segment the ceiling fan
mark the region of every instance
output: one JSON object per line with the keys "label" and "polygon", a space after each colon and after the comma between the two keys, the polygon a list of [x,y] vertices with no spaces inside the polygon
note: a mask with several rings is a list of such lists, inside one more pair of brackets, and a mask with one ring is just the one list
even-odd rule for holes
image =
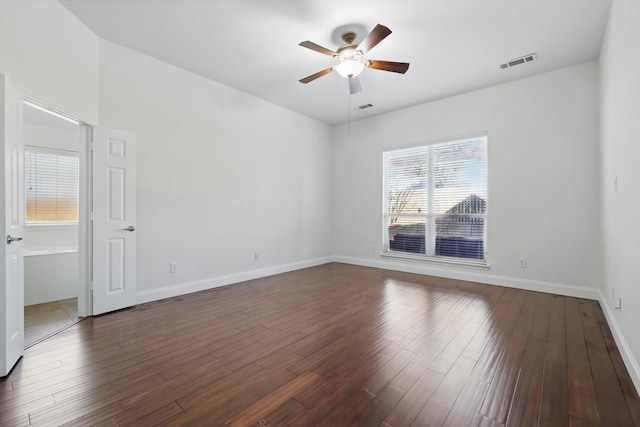
{"label": "ceiling fan", "polygon": [[365,59],[364,55],[389,35],[392,33],[388,27],[378,24],[358,46],[353,43],[357,35],[353,32],[348,32],[342,35],[342,39],[345,43],[334,52],[310,41],[302,41],[299,45],[326,55],[331,56],[337,59],[338,63],[332,67],[323,70],[299,80],[302,83],[306,84],[335,70],[342,76],[348,79],[350,94],[354,94],[361,91],[361,85],[358,76],[364,68],[368,68],[399,73],[403,74],[409,69],[409,63],[374,60]]}

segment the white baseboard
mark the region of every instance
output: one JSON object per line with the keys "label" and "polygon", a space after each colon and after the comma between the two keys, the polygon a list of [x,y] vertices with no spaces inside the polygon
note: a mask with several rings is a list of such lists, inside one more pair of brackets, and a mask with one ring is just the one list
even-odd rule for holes
{"label": "white baseboard", "polygon": [[488,284],[548,293],[581,298],[595,300],[599,300],[599,290],[571,285],[525,279],[488,274],[487,272],[478,270],[473,267],[444,268],[432,265],[405,263],[387,259],[375,260],[338,256],[334,256],[333,260],[337,262],[419,274],[430,275],[447,278]]}
{"label": "white baseboard", "polygon": [[388,260],[376,260],[339,256],[329,256],[298,262],[249,271],[184,283],[146,291],[141,291],[137,293],[136,303],[139,304],[182,295],[255,279],[334,262],[428,275],[508,287],[549,293],[595,300],[601,300],[598,290],[569,285],[487,274],[483,271],[478,271],[471,268],[465,271],[463,267],[458,269],[446,268],[429,265],[414,265]]}
{"label": "white baseboard", "polygon": [[613,312],[604,294],[600,290],[599,295],[599,302],[620,353],[631,378],[636,388],[636,392],[640,395],[640,365],[637,359],[633,355],[627,342],[617,322]]}
{"label": "white baseboard", "polygon": [[287,264],[222,276],[184,283],[151,290],[138,292],[136,298],[136,304],[140,304],[178,296],[210,289],[255,279],[274,275],[316,266],[332,262],[332,257],[324,257]]}

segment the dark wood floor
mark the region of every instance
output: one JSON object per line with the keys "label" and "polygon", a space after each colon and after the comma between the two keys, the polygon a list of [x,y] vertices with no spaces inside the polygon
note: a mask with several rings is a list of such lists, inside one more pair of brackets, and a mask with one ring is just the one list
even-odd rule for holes
{"label": "dark wood floor", "polygon": [[285,426],[568,426],[640,426],[640,403],[597,302],[566,297],[339,264],[331,264],[144,305],[86,320],[29,349],[9,377],[0,382],[0,425],[7,426],[33,425],[112,426],[122,425]]}

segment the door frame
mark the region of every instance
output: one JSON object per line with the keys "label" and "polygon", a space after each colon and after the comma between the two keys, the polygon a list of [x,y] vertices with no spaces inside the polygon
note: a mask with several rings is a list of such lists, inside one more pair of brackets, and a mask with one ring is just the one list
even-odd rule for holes
{"label": "door frame", "polygon": [[[97,125],[83,121],[72,114],[68,114],[62,110],[50,106],[46,102],[42,102],[27,94],[23,94],[23,99],[64,118],[70,119],[77,123],[79,127],[78,155],[79,161],[79,207],[78,230],[78,317],[88,317],[94,314],[94,251],[94,185],[94,143],[93,138]],[[123,131],[114,131],[130,134],[135,144],[135,134]]]}
{"label": "door frame", "polygon": [[79,195],[78,252],[78,272],[79,276],[77,316],[82,317],[91,316],[93,312],[92,301],[92,288],[93,260],[92,253],[93,249],[92,242],[92,198],[93,194],[92,141],[92,134],[93,126],[80,121],[79,162]]}
{"label": "door frame", "polygon": [[61,115],[77,122],[79,127],[78,155],[79,163],[79,207],[78,230],[78,302],[77,313],[78,317],[87,317],[92,315],[92,200],[93,193],[92,148],[92,130],[95,125],[84,121],[71,114],[57,108],[51,107],[48,103],[43,102],[32,96],[23,92],[23,100],[32,103],[57,115]]}

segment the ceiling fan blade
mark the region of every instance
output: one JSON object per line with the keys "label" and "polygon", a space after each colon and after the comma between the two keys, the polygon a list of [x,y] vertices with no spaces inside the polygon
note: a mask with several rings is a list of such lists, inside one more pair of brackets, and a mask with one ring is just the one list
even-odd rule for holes
{"label": "ceiling fan blade", "polygon": [[374,60],[369,60],[368,68],[399,73],[403,74],[408,70],[410,63],[394,62]]}
{"label": "ceiling fan blade", "polygon": [[373,48],[385,38],[393,32],[387,27],[380,24],[377,24],[375,28],[374,28],[357,48],[359,50],[364,54]]}
{"label": "ceiling fan blade", "polygon": [[325,69],[316,73],[299,80],[300,82],[305,84],[310,82],[316,79],[332,72],[333,71],[333,67],[332,67]]}
{"label": "ceiling fan blade", "polygon": [[359,92],[362,90],[360,81],[358,76],[355,76],[348,79],[349,84],[349,88],[350,94],[354,94]]}
{"label": "ceiling fan blade", "polygon": [[321,46],[310,41],[304,41],[299,43],[299,46],[305,47],[307,48],[318,52],[329,56],[333,57],[338,54],[337,53]]}

